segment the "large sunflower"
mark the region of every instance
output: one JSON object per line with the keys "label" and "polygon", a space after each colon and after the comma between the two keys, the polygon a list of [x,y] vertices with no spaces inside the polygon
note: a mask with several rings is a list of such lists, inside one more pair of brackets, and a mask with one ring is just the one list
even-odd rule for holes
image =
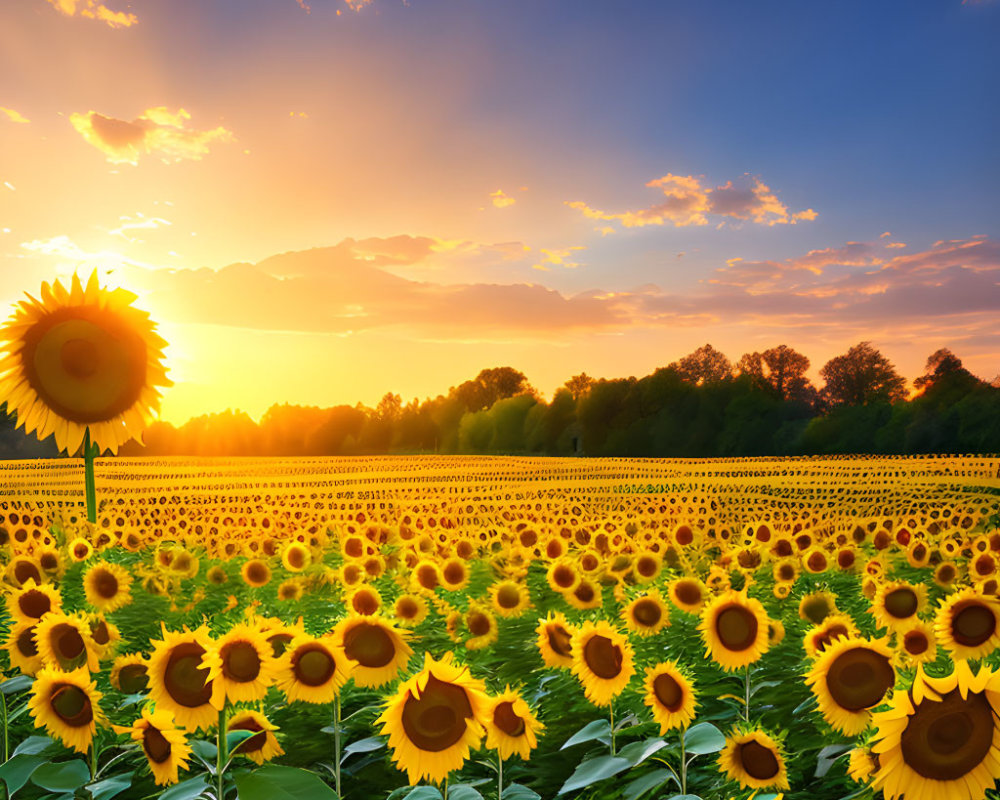
{"label": "large sunflower", "polygon": [[942,602],[935,617],[935,632],[939,643],[951,653],[954,659],[982,658],[994,651],[1000,642],[1000,603],[997,599],[979,594],[974,589],[968,588],[952,595]]}
{"label": "large sunflower", "polygon": [[119,446],[136,436],[152,421],[159,407],[159,387],[171,386],[162,363],[165,341],[157,335],[148,314],[131,306],[136,296],[124,289],[103,289],[94,270],[85,288],[76,274],[68,290],[58,281],[42,284],[39,300],[29,295],[0,330],[0,394],[27,433],[36,432],[41,440],[54,433],[57,448],[72,454],[81,446],[87,429],[100,450],[118,451]]}
{"label": "large sunflower", "polygon": [[537,635],[536,645],[546,666],[560,668],[569,668],[573,665],[571,642],[575,629],[560,612],[550,612],[545,619],[539,619],[539,623],[535,630]]}
{"label": "large sunflower", "polygon": [[1000,775],[1000,729],[996,721],[1000,708],[1000,674],[984,666],[974,676],[966,661],[957,661],[952,673],[945,678],[931,679],[919,667],[911,690],[894,692],[891,709],[874,714],[873,724],[876,730],[871,749],[878,755],[878,767],[873,786],[882,789],[887,800],[898,798],[942,798],[946,800],[982,800]]}
{"label": "large sunflower", "polygon": [[242,623],[235,626],[227,633],[215,641],[202,658],[202,668],[208,670],[207,680],[221,685],[227,699],[231,702],[255,702],[263,699],[275,677],[276,665],[271,645],[258,626]]}
{"label": "large sunflower", "polygon": [[111,686],[125,694],[136,694],[147,690],[149,681],[147,660],[142,653],[128,653],[117,657],[113,663],[109,678]]}
{"label": "large sunflower", "polygon": [[879,705],[895,683],[896,677],[892,662],[892,651],[885,640],[869,640],[850,637],[837,639],[821,653],[806,679],[818,701],[819,709],[830,726],[848,736],[855,736],[867,728],[871,720],[869,709]]}
{"label": "large sunflower", "polygon": [[6,604],[9,612],[15,621],[34,624],[46,614],[50,612],[60,612],[62,603],[62,598],[58,590],[52,586],[47,584],[37,585],[34,580],[30,579],[20,587],[10,592],[6,598]]}
{"label": "large sunflower", "polygon": [[87,602],[103,613],[110,613],[132,602],[130,590],[132,578],[125,569],[119,565],[101,561],[88,568],[83,577],[83,581]]}
{"label": "large sunflower", "polygon": [[317,704],[325,704],[333,701],[350,675],[354,663],[347,659],[342,648],[329,636],[316,638],[302,632],[292,640],[279,660],[276,681],[277,688],[285,693],[288,702],[302,701]]}
{"label": "large sunflower", "polygon": [[242,710],[235,713],[226,726],[228,731],[241,730],[253,732],[251,736],[240,743],[233,749],[232,755],[245,755],[259,765],[271,759],[284,753],[274,734],[279,729],[269,722],[263,714],[252,710]]}
{"label": "large sunflower", "polygon": [[93,639],[88,622],[79,614],[68,615],[58,612],[50,612],[34,626],[34,637],[39,655],[47,666],[68,672],[81,667],[97,673],[100,669],[99,658],[99,649]]}
{"label": "large sunflower", "polygon": [[761,730],[751,730],[743,733],[735,732],[728,737],[718,760],[720,768],[729,779],[738,781],[744,789],[789,789],[784,755],[778,742]]}
{"label": "large sunflower", "polygon": [[172,713],[176,721],[188,731],[211,728],[217,722],[218,712],[224,705],[225,692],[221,682],[210,680],[208,668],[203,665],[204,657],[214,646],[206,627],[202,626],[193,631],[171,632],[162,627],[163,640],[151,640],[154,649],[148,660],[148,678],[151,698],[157,706]]}
{"label": "large sunflower", "polygon": [[335,643],[342,648],[345,654],[354,664],[351,675],[356,685],[360,687],[378,687],[395,680],[400,671],[405,668],[413,652],[406,640],[411,634],[376,615],[351,615],[338,623],[333,632]]}
{"label": "large sunflower", "polygon": [[95,734],[97,724],[105,721],[98,702],[102,696],[87,670],[82,668],[67,672],[45,668],[39,672],[33,685],[28,705],[36,727],[44,727],[50,736],[57,738],[70,748],[82,753],[88,750]]}
{"label": "large sunflower", "polygon": [[739,592],[731,589],[713,599],[703,610],[698,628],[706,645],[706,655],[710,655],[714,661],[728,671],[740,669],[757,661],[769,647],[768,636],[768,616],[759,600],[747,597],[745,589]]}
{"label": "large sunflower", "polygon": [[873,599],[871,612],[880,628],[886,628],[898,632],[908,629],[917,621],[917,616],[926,605],[926,587],[922,584],[913,584],[903,581],[890,581],[879,586]]}
{"label": "large sunflower", "polygon": [[573,673],[582,683],[587,698],[596,705],[609,705],[614,697],[622,691],[634,673],[632,647],[627,638],[605,621],[595,622],[587,621],[572,636]]}
{"label": "large sunflower", "polygon": [[130,726],[113,726],[118,734],[129,733],[132,739],[140,744],[153,775],[156,786],[178,783],[178,769],[187,769],[191,750],[186,738],[184,729],[176,727],[172,714],[163,708],[151,711],[147,705],[142,710],[141,717]]}
{"label": "large sunflower", "polygon": [[22,622],[14,625],[7,634],[7,640],[4,646],[8,653],[11,669],[19,669],[23,674],[32,676],[45,665],[43,661],[34,638],[36,623],[30,622]]}
{"label": "large sunflower", "polygon": [[500,758],[505,760],[515,753],[525,760],[529,760],[531,750],[537,746],[537,735],[545,727],[538,721],[525,701],[517,691],[507,686],[501,694],[491,699],[488,708],[486,730],[487,734],[486,747],[497,750]]}
{"label": "large sunflower", "polygon": [[675,662],[667,661],[646,669],[644,686],[645,690],[644,702],[651,710],[655,721],[659,723],[661,735],[672,729],[687,727],[693,719],[696,706],[696,698],[692,683]]}
{"label": "large sunflower", "polygon": [[646,594],[635,598],[621,611],[621,617],[629,630],[643,637],[653,636],[670,624],[668,607],[655,589]]}
{"label": "large sunflower", "polygon": [[406,771],[411,785],[423,778],[437,782],[443,781],[452,770],[460,768],[472,750],[479,747],[488,718],[489,701],[482,682],[472,677],[467,668],[454,666],[449,652],[441,661],[434,660],[428,653],[422,670],[401,685],[396,693],[387,702],[387,706],[376,722],[383,723],[380,733],[389,736],[389,745],[398,768]]}

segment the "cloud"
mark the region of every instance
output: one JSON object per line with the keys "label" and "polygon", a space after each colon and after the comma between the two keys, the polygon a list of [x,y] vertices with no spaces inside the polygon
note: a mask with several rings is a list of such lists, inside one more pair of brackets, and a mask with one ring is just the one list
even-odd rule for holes
{"label": "cloud", "polygon": [[108,231],[109,234],[122,237],[130,242],[143,241],[130,236],[125,232],[133,230],[155,230],[164,226],[169,226],[173,223],[165,219],[157,217],[147,217],[138,211],[135,217],[125,216],[121,216],[119,221],[122,223],[117,227]]}
{"label": "cloud", "polygon": [[489,197],[491,198],[493,206],[496,208],[503,208],[511,206],[516,203],[516,199],[506,195],[500,188],[497,191],[490,193]]}
{"label": "cloud", "polygon": [[47,0],[49,4],[65,15],[72,17],[78,15],[85,18],[98,20],[113,28],[125,28],[136,24],[139,20],[134,14],[126,12],[117,12],[110,9],[105,5],[97,0]]}
{"label": "cloud", "polygon": [[11,122],[23,124],[31,122],[17,111],[13,109],[5,107],[0,107],[0,113],[6,116]]}
{"label": "cloud", "polygon": [[625,228],[670,224],[679,227],[708,225],[712,216],[750,221],[763,225],[792,224],[817,218],[817,213],[812,209],[791,213],[770,188],[757,177],[746,176],[735,185],[732,181],[712,188],[704,184],[701,177],[668,174],[660,178],[649,181],[647,187],[662,190],[665,200],[640,209],[621,212],[607,212],[590,206],[582,201],[566,201],[567,205],[582,212],[589,219],[618,222]]}
{"label": "cloud", "polygon": [[142,153],[156,156],[166,163],[187,160],[199,160],[209,152],[209,146],[214,143],[229,143],[235,140],[232,132],[221,126],[211,130],[200,131],[186,127],[191,115],[184,109],[172,111],[165,107],[149,108],[130,122],[103,115],[93,111],[71,114],[70,122],[86,141],[104,153],[108,162],[137,164]]}
{"label": "cloud", "polygon": [[544,256],[538,263],[532,265],[532,268],[541,271],[549,271],[552,266],[561,267],[567,269],[573,269],[580,266],[579,262],[570,260],[574,252],[586,249],[584,246],[570,246],[570,247],[559,249],[539,249]]}

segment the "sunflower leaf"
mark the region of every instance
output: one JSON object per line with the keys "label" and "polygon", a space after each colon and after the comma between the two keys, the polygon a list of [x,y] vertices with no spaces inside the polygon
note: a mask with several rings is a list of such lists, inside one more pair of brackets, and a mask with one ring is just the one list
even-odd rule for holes
{"label": "sunflower leaf", "polygon": [[541,800],[541,796],[536,792],[529,788],[520,784],[513,783],[503,788],[502,800]]}
{"label": "sunflower leaf", "polygon": [[598,719],[589,723],[575,733],[564,743],[560,749],[565,749],[574,745],[595,740],[608,735],[610,732],[610,722],[606,719]]}
{"label": "sunflower leaf", "polygon": [[672,770],[660,768],[632,781],[626,785],[623,796],[625,800],[635,800],[643,794],[672,780],[676,783],[677,779]]}
{"label": "sunflower leaf", "polygon": [[10,798],[27,783],[32,773],[42,764],[46,763],[47,759],[43,756],[22,754],[12,757],[0,767],[0,778],[6,785]]}
{"label": "sunflower leaf", "polygon": [[133,772],[114,775],[100,781],[87,785],[86,788],[91,796],[92,800],[109,800],[127,789],[131,787]]}
{"label": "sunflower leaf", "polygon": [[34,755],[43,753],[56,743],[48,736],[30,736],[19,744],[11,756],[23,755]]}
{"label": "sunflower leaf", "polygon": [[351,743],[344,748],[341,760],[342,764],[351,754],[372,752],[380,749],[385,746],[385,741],[378,737],[369,737]]}
{"label": "sunflower leaf", "polygon": [[621,748],[617,755],[628,760],[632,766],[636,766],[661,749],[667,746],[667,742],[661,738],[657,737],[641,741],[631,743]]}
{"label": "sunflower leaf", "polygon": [[314,774],[302,769],[291,767],[272,765],[267,765],[254,771],[237,777],[236,783],[239,800],[323,800],[327,798],[334,799],[338,797],[335,791]]}
{"label": "sunflower leaf", "polygon": [[579,764],[575,771],[559,790],[558,794],[563,794],[567,792],[587,787],[594,783],[611,777],[629,768],[631,764],[628,759],[607,755],[586,760]]}
{"label": "sunflower leaf", "polygon": [[209,788],[209,783],[204,775],[199,775],[176,784],[161,794],[158,800],[197,800],[205,790]]}
{"label": "sunflower leaf", "polygon": [[5,695],[9,695],[26,689],[31,687],[34,681],[32,677],[25,675],[17,675],[0,683],[0,691]]}
{"label": "sunflower leaf", "polygon": [[820,778],[824,777],[835,762],[847,752],[852,749],[852,745],[846,744],[840,745],[832,745],[824,747],[820,750],[817,756],[817,764],[815,773],[815,777]]}
{"label": "sunflower leaf", "polygon": [[722,750],[726,742],[725,737],[718,728],[710,723],[699,723],[688,729],[684,739],[685,748],[688,753],[699,755],[714,753]]}
{"label": "sunflower leaf", "polygon": [[31,782],[44,789],[54,792],[73,792],[87,783],[90,778],[90,769],[82,759],[75,759],[70,761],[60,762],[50,762],[39,765],[31,775]]}
{"label": "sunflower leaf", "polygon": [[449,800],[484,800],[482,794],[469,784],[457,784],[448,786],[448,796]]}
{"label": "sunflower leaf", "polygon": [[405,800],[442,800],[441,792],[435,787],[424,785],[414,787],[408,793],[404,795]]}

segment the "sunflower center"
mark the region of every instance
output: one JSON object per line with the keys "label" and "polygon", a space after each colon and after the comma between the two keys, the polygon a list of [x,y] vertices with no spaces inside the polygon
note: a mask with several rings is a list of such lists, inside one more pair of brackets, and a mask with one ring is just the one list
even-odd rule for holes
{"label": "sunflower center", "polygon": [[831,612],[830,605],[824,596],[810,598],[803,604],[802,611],[803,615],[815,624],[820,624]]}
{"label": "sunflower center", "polygon": [[136,664],[124,666],[119,672],[118,677],[118,681],[122,692],[129,694],[134,694],[145,690],[148,685],[148,673],[146,665]]}
{"label": "sunflower center", "polygon": [[565,629],[565,628],[557,623],[553,623],[548,626],[546,631],[549,645],[554,652],[563,657],[571,657],[571,635]]}
{"label": "sunflower center", "polygon": [[758,632],[758,622],[756,617],[750,610],[736,604],[725,607],[717,616],[715,626],[717,637],[727,650],[736,651],[743,651],[748,649],[755,643]]}
{"label": "sunflower center", "polygon": [[595,599],[595,592],[593,587],[589,582],[583,581],[577,587],[574,591],[574,595],[580,602],[589,603]]}
{"label": "sunflower center", "polygon": [[623,656],[621,648],[613,643],[611,639],[600,635],[594,635],[588,640],[583,649],[583,656],[589,669],[601,679],[611,679],[617,677],[622,672]]}
{"label": "sunflower center", "polygon": [[638,573],[644,577],[651,577],[655,575],[657,571],[658,563],[654,558],[646,556],[639,558],[636,562],[635,568]]}
{"label": "sunflower center", "polygon": [[66,339],[61,348],[60,355],[63,368],[67,373],[80,381],[88,378],[98,371],[100,364],[100,354],[93,341],[83,338]]}
{"label": "sunflower center", "polygon": [[396,653],[396,649],[393,641],[389,634],[380,626],[367,624],[359,624],[349,630],[344,637],[345,650],[348,657],[362,666],[370,668],[382,668],[392,661]]}
{"label": "sunflower center", "polygon": [[904,637],[904,646],[907,652],[912,655],[919,655],[927,651],[929,644],[927,636],[922,631],[910,631]]}
{"label": "sunflower center", "polygon": [[95,576],[93,582],[93,586],[97,594],[104,599],[113,599],[116,595],[118,591],[118,581],[114,575],[108,570],[100,570]]}
{"label": "sunflower center", "polygon": [[269,579],[269,571],[267,567],[263,562],[258,561],[254,561],[246,566],[246,574],[247,582],[254,586],[266,584]]}
{"label": "sunflower center", "polygon": [[238,721],[229,726],[229,730],[242,730],[254,732],[254,734],[243,741],[235,748],[234,752],[246,753],[257,752],[264,748],[266,741],[266,732],[264,732],[264,728],[251,718]]}
{"label": "sunflower center", "polygon": [[335,661],[326,650],[320,647],[311,647],[304,650],[300,649],[293,658],[293,671],[297,680],[304,685],[312,687],[322,686],[332,678],[336,669]]}
{"label": "sunflower center", "polygon": [[398,615],[404,619],[410,619],[416,616],[418,612],[418,606],[416,602],[410,598],[402,598],[397,604],[396,609]]}
{"label": "sunflower center", "polygon": [[378,601],[372,592],[362,589],[356,592],[352,598],[352,605],[355,611],[362,615],[369,616],[373,615],[377,611],[379,606]]}
{"label": "sunflower center", "polygon": [[958,688],[942,696],[941,702],[924,700],[910,717],[900,739],[903,758],[909,767],[925,778],[943,781],[958,780],[976,768],[990,752],[993,738],[994,716],[991,706],[984,693],[969,693],[964,701]]}
{"label": "sunflower center", "polygon": [[439,752],[447,749],[461,740],[467,729],[466,719],[473,716],[471,705],[464,689],[459,686],[442,681],[431,675],[418,699],[410,695],[403,706],[402,725],[407,736],[419,749],[432,752]]}
{"label": "sunflower center", "polygon": [[847,636],[849,632],[846,626],[841,623],[834,623],[821,632],[814,641],[816,650],[822,652],[835,638]]}
{"label": "sunflower center", "polygon": [[702,599],[702,595],[698,586],[691,582],[683,581],[676,585],[675,592],[676,596],[681,603],[687,606],[693,606],[699,604]]}
{"label": "sunflower center", "polygon": [[960,644],[967,647],[975,647],[981,645],[994,635],[996,628],[996,618],[991,610],[978,602],[973,601],[953,613],[951,629],[953,638]]}
{"label": "sunflower center", "polygon": [[302,548],[294,547],[289,549],[287,556],[288,564],[292,567],[297,569],[302,568],[305,564],[305,554]]}
{"label": "sunflower center", "polygon": [[739,750],[739,758],[745,772],[755,779],[760,780],[768,780],[773,778],[778,774],[780,767],[777,757],[772,750],[756,741],[750,741],[740,745]]}
{"label": "sunflower center", "polygon": [[143,734],[143,748],[150,761],[159,764],[169,760],[171,753],[171,744],[159,730],[150,726],[146,728]]}
{"label": "sunflower center", "polygon": [[572,586],[576,579],[576,573],[569,565],[560,564],[554,568],[552,575],[554,583],[565,590]]}
{"label": "sunflower center", "polygon": [[26,559],[22,559],[17,562],[14,569],[14,577],[19,585],[23,585],[29,580],[34,580],[37,585],[42,583],[41,575],[38,569],[32,561]]}
{"label": "sunflower center", "polygon": [[51,600],[45,593],[35,589],[32,589],[18,597],[18,604],[21,611],[27,616],[34,619],[40,619],[43,615],[51,610]]}
{"label": "sunflower center", "polygon": [[687,526],[680,526],[675,533],[675,540],[679,545],[684,546],[690,544],[693,540],[694,537],[691,528]]}
{"label": "sunflower center", "polygon": [[91,702],[87,693],[77,686],[69,684],[62,684],[57,687],[50,696],[50,704],[52,709],[62,722],[71,727],[81,727],[89,725],[93,719],[93,712]]}
{"label": "sunflower center", "polygon": [[820,552],[814,552],[809,556],[808,563],[809,567],[815,572],[823,571],[825,569],[827,562],[825,555]]}
{"label": "sunflower center", "polygon": [[828,692],[840,707],[853,712],[860,711],[877,705],[895,682],[895,674],[887,657],[864,647],[857,647],[846,651],[835,658],[828,670],[826,679]]}
{"label": "sunflower center", "polygon": [[521,598],[520,592],[516,585],[509,584],[503,584],[496,593],[497,604],[502,608],[507,609],[514,609],[519,605]]}
{"label": "sunflower center", "polygon": [[490,620],[484,613],[471,613],[467,619],[467,626],[469,630],[474,636],[478,637],[486,635],[490,630]]}
{"label": "sunflower center", "polygon": [[494,725],[507,735],[513,737],[518,737],[524,734],[526,727],[523,719],[516,714],[513,709],[513,703],[509,701],[503,701],[497,704],[494,710],[493,719]]}
{"label": "sunflower center", "polygon": [[900,587],[886,594],[884,600],[885,611],[893,617],[900,619],[904,619],[909,617],[916,613],[918,606],[918,599],[916,593],[911,589],[907,587]]}
{"label": "sunflower center", "polygon": [[676,712],[681,708],[683,701],[683,689],[679,682],[671,675],[667,673],[662,673],[657,675],[653,682],[653,691],[657,699],[665,708],[671,712]]}
{"label": "sunflower center", "polygon": [[779,579],[783,581],[790,581],[795,578],[795,568],[790,564],[785,563],[779,567],[778,574]]}
{"label": "sunflower center", "polygon": [[17,639],[17,647],[20,653],[27,657],[32,657],[38,654],[36,643],[34,639],[34,633],[35,629],[33,625],[21,632]]}
{"label": "sunflower center", "polygon": [[104,620],[100,620],[96,624],[92,624],[91,629],[91,633],[92,637],[97,644],[103,646],[109,643],[111,636],[110,630]]}
{"label": "sunflower center", "polygon": [[459,584],[465,579],[466,575],[464,566],[461,563],[453,562],[446,565],[442,574],[445,581],[450,584],[454,585]]}
{"label": "sunflower center", "polygon": [[261,670],[260,657],[256,649],[250,642],[238,641],[225,644],[220,653],[222,660],[222,672],[227,679],[240,683],[250,682],[256,680]]}
{"label": "sunflower center", "polygon": [[55,657],[66,670],[74,669],[83,664],[86,659],[85,644],[82,636],[75,626],[65,623],[61,623],[53,627],[50,638]]}
{"label": "sunflower center", "polygon": [[212,685],[207,679],[207,671],[200,668],[205,651],[203,647],[195,642],[187,642],[175,646],[170,653],[164,673],[164,685],[171,698],[180,705],[190,708],[196,708],[210,701],[212,693]]}
{"label": "sunflower center", "polygon": [[635,603],[632,610],[632,617],[638,624],[644,627],[653,627],[659,623],[662,618],[662,612],[660,606],[656,601],[649,598],[642,598]]}

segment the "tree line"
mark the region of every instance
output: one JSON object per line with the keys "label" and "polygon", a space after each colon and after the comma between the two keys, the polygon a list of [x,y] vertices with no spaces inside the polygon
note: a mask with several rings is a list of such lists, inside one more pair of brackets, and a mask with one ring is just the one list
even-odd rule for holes
{"label": "tree line", "polygon": [[[145,446],[132,442],[122,448],[121,455],[283,456],[359,455],[393,453],[439,453],[675,457],[767,456],[846,453],[1000,453],[1000,379],[989,383],[971,374],[949,349],[939,349],[928,358],[924,374],[914,380],[912,393],[889,360],[867,341],[828,361],[819,372],[824,385],[818,389],[808,378],[809,358],[785,345],[745,354],[735,364],[710,344],[642,378],[596,379],[584,374],[573,376],[546,403],[521,372],[509,366],[487,369],[436,398],[404,404],[399,394],[387,393],[373,409],[360,404],[324,408],[284,404],[272,406],[257,423],[244,412],[230,411],[199,416],[178,427],[166,422],[155,422],[145,433]],[[29,444],[8,419],[0,434],[0,456],[18,458],[53,454],[51,446]]]}

